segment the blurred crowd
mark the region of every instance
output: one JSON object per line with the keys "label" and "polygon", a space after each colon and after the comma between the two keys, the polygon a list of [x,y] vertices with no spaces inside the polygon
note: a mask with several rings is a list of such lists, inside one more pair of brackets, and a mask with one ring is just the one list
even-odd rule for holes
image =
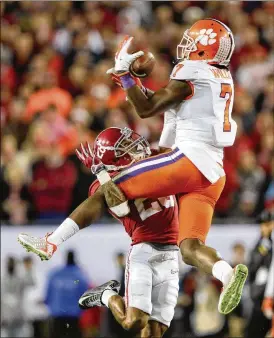
{"label": "blurred crowd", "polygon": [[41,290],[41,281],[32,256],[25,256],[22,260],[12,256],[7,257],[4,269],[4,273],[1,277],[1,337],[14,338],[28,337],[41,338],[87,338],[98,337],[100,326],[101,312],[99,308],[90,309],[84,312],[78,307],[78,298],[91,286],[85,273],[77,264],[74,251],[69,251],[67,254],[66,263],[51,270],[47,277],[45,290]]}
{"label": "blurred crowd", "polygon": [[62,219],[87,196],[88,187],[94,179],[91,173],[79,164],[73,152],[81,142],[88,141],[92,145],[96,136],[102,129],[112,126],[122,127],[128,126],[149,139],[153,147],[157,146],[163,123],[163,116],[158,116],[144,120],[138,118],[125,98],[124,92],[114,84],[106,73],[107,69],[113,66],[113,57],[119,41],[126,33],[135,37],[135,49],[146,49],[154,53],[157,59],[157,64],[152,74],[142,82],[154,91],[167,84],[176,56],[176,48],[186,28],[198,19],[212,17],[220,20],[231,28],[235,36],[236,48],[230,67],[236,83],[235,99],[233,115],[238,125],[237,139],[234,146],[226,149],[224,165],[227,173],[227,183],[216,209],[216,216],[224,218],[235,217],[250,219],[258,214],[264,207],[272,208],[274,200],[273,120],[274,100],[274,32],[273,28],[274,2],[242,1],[179,1],[175,2],[121,1],[84,2],[80,1],[19,1],[1,1],[1,8],[1,187],[1,218],[10,224],[23,224],[37,221]]}

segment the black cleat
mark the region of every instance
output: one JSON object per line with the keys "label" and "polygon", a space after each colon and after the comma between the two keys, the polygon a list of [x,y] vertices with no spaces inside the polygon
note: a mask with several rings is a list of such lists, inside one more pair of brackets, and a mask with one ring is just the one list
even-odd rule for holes
{"label": "black cleat", "polygon": [[104,305],[101,300],[102,295],[105,290],[112,290],[118,294],[120,289],[121,285],[118,281],[114,280],[111,280],[95,288],[87,290],[80,298],[78,302],[80,308],[82,309],[86,309],[98,306],[104,306]]}

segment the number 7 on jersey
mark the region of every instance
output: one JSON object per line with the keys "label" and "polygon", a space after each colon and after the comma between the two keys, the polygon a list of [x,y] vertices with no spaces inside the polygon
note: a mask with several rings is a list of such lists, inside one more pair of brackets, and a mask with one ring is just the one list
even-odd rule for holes
{"label": "number 7 on jersey", "polygon": [[232,93],[232,88],[230,84],[222,83],[221,84],[221,90],[220,97],[226,99],[226,103],[224,112],[224,116],[223,131],[226,132],[231,132],[231,124],[229,120],[229,109],[231,101]]}

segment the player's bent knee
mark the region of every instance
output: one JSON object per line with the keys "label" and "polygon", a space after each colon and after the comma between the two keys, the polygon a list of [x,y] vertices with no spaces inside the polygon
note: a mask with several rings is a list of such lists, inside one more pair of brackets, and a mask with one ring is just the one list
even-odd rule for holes
{"label": "player's bent knee", "polygon": [[198,248],[202,245],[204,245],[197,239],[186,239],[182,241],[180,245],[180,250],[182,255],[183,261],[187,264],[191,264],[192,260],[195,259],[196,252]]}

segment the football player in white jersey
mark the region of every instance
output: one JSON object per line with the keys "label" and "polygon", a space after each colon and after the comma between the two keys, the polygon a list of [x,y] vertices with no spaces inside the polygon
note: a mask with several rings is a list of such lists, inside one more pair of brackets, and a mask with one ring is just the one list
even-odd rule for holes
{"label": "football player in white jersey", "polygon": [[[121,43],[115,56],[115,67],[108,71],[126,92],[127,97],[141,118],[146,118],[165,111],[165,122],[159,145],[169,151],[160,155],[132,164],[113,179],[129,200],[143,197],[156,198],[174,194],[178,195],[180,228],[179,241],[180,249],[185,262],[213,275],[223,283],[223,290],[220,297],[219,311],[224,314],[231,312],[239,303],[248,271],[246,266],[241,264],[234,269],[220,257],[216,250],[205,245],[205,241],[210,227],[215,205],[221,195],[225,182],[225,173],[223,167],[223,148],[234,145],[237,127],[231,116],[234,96],[233,81],[228,67],[234,48],[234,39],[231,30],[220,21],[213,19],[198,20],[184,35],[177,49],[178,62],[172,72],[167,86],[155,92],[141,86],[129,71],[130,65],[139,57],[143,55],[142,51],[132,54],[127,53],[133,38],[127,36]],[[108,201],[110,208],[112,202]]]}

